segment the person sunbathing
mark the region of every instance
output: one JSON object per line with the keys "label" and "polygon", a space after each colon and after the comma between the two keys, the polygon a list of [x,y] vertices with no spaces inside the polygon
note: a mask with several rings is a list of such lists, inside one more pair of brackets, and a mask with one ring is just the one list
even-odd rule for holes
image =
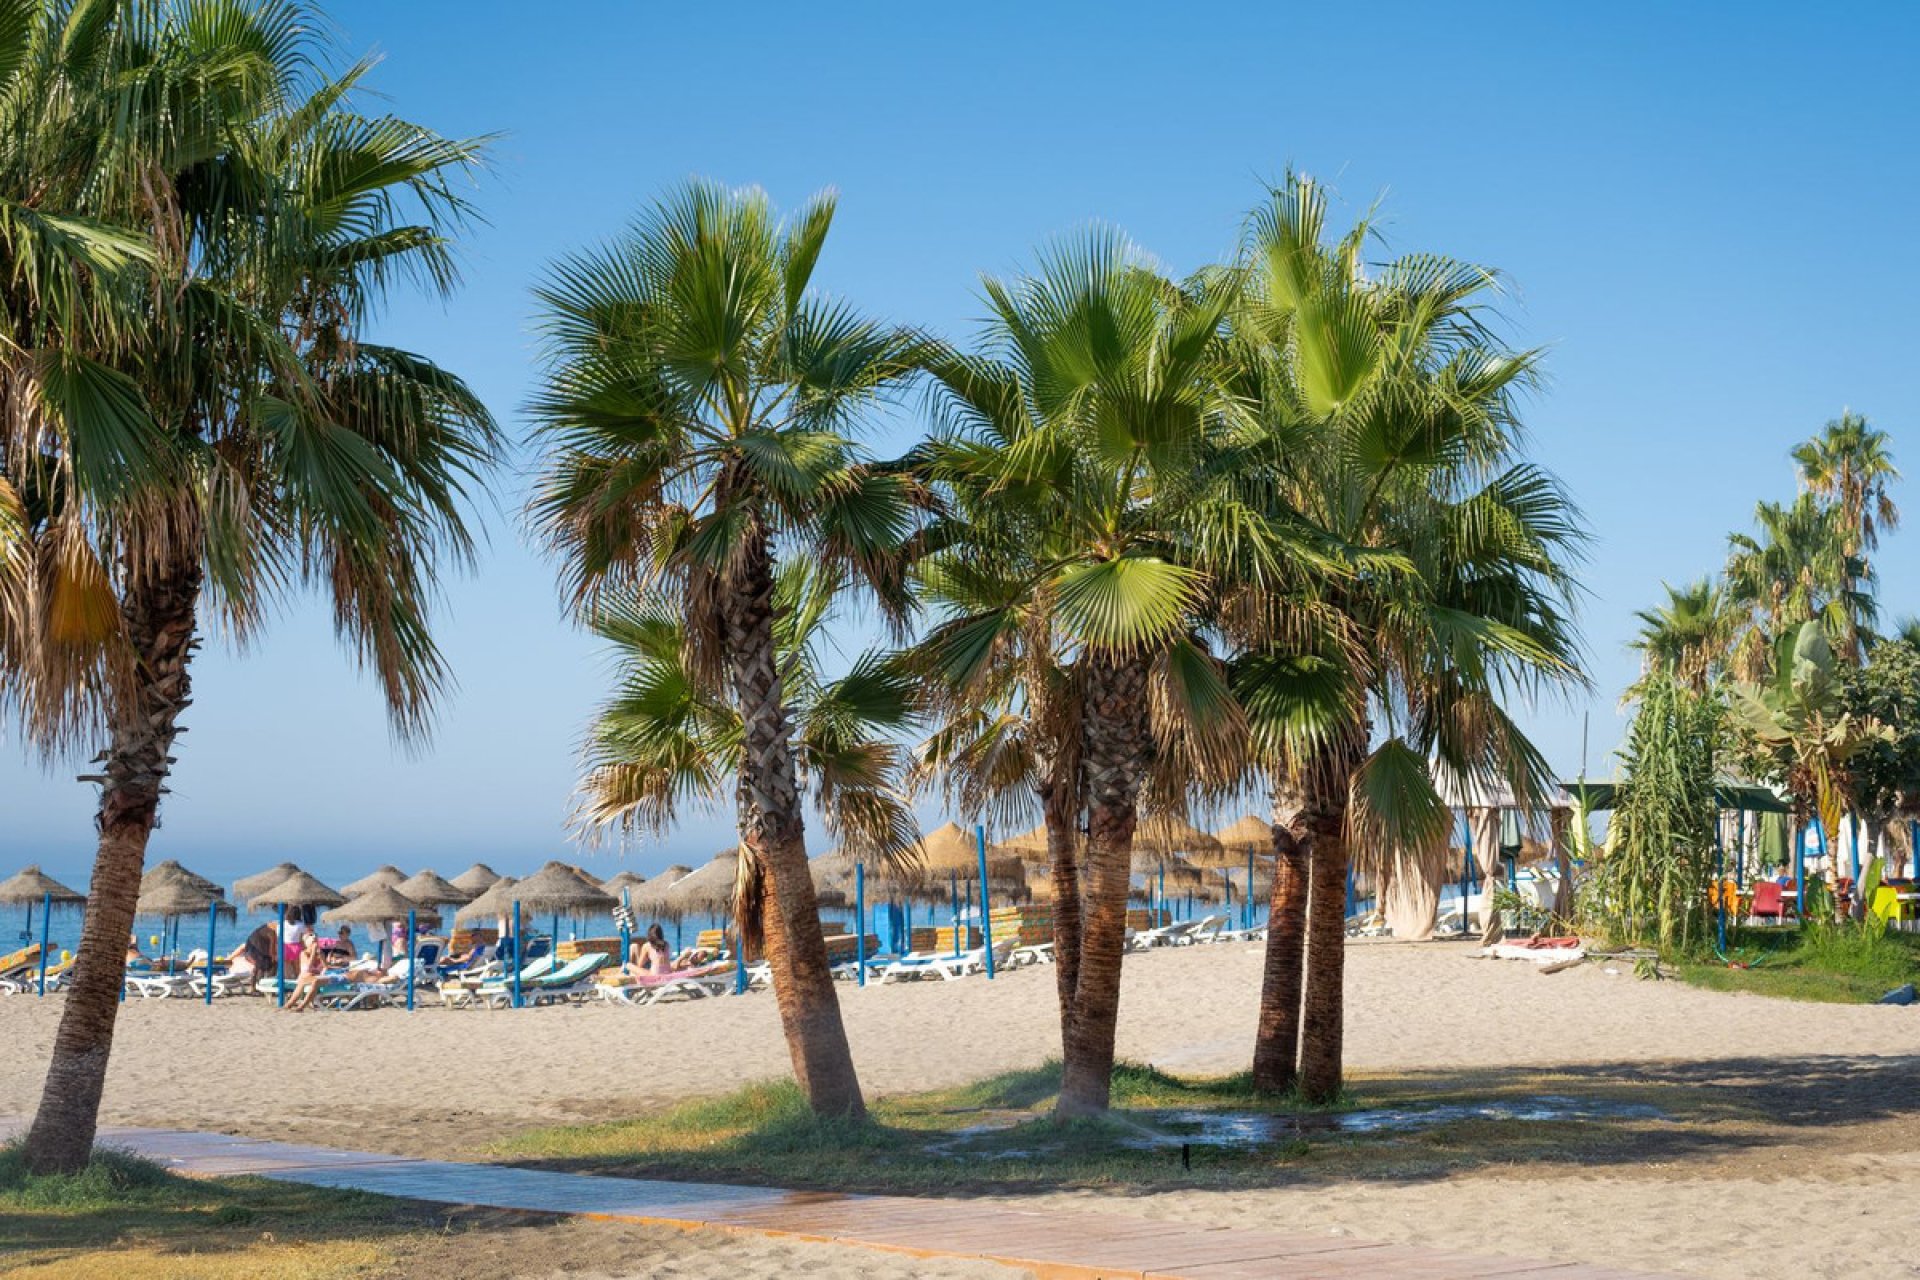
{"label": "person sunbathing", "polygon": [[299,974],[292,997],[282,1009],[286,1011],[305,1011],[311,1008],[316,1000],[324,974],[324,962],[318,938],[309,931],[302,939],[299,964]]}
{"label": "person sunbathing", "polygon": [[628,958],[620,971],[624,977],[658,977],[671,973],[677,968],[665,936],[660,926],[656,923],[650,927],[646,936],[630,945]]}

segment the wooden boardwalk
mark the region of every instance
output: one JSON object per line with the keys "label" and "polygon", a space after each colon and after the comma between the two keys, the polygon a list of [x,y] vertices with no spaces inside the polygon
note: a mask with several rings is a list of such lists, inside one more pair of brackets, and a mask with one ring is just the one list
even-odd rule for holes
{"label": "wooden boardwalk", "polygon": [[[122,1127],[101,1129],[98,1141],[138,1153],[185,1175],[251,1175],[453,1204],[760,1234],[889,1251],[914,1256],[983,1259],[1025,1269],[1047,1280],[1471,1280],[1646,1280],[1645,1275],[1590,1265],[1471,1255],[1332,1237],[1213,1227],[1093,1213],[1034,1211],[941,1198],[833,1193],[569,1174],[489,1164],[424,1160],[198,1132]],[[0,1120],[0,1137],[13,1127]]]}

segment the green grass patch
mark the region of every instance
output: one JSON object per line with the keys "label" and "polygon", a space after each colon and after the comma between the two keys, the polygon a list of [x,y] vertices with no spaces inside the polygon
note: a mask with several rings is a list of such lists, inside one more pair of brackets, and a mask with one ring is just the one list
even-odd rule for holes
{"label": "green grass patch", "polygon": [[[1444,1125],[1420,1130],[1417,1141],[1388,1131],[1353,1136],[1321,1121],[1356,1104],[1349,1095],[1330,1108],[1306,1108],[1291,1098],[1256,1094],[1248,1076],[1188,1080],[1147,1066],[1121,1063],[1115,1070],[1111,1114],[1058,1122],[1049,1113],[1059,1090],[1059,1065],[1003,1073],[959,1087],[878,1098],[863,1121],[814,1118],[797,1086],[785,1081],[751,1085],[726,1095],[609,1123],[549,1128],[491,1146],[486,1155],[538,1166],[635,1177],[722,1181],[853,1190],[996,1192],[1082,1188],[1232,1187],[1270,1185],[1316,1174],[1392,1174],[1397,1160],[1431,1168],[1438,1152],[1453,1160]],[[1209,1115],[1300,1117],[1300,1130],[1282,1121],[1259,1143],[1223,1146],[1190,1132]],[[1504,1140],[1527,1151],[1567,1151],[1565,1125],[1554,1128],[1552,1143],[1538,1143],[1535,1121],[1503,1122]],[[1476,1163],[1500,1157],[1502,1142],[1458,1145],[1460,1159]],[[1401,1095],[1395,1104],[1445,1100]]]}
{"label": "green grass patch", "polygon": [[427,1207],[369,1194],[250,1178],[189,1179],[124,1153],[103,1148],[79,1174],[46,1176],[29,1173],[18,1145],[0,1148],[0,1250],[9,1276],[44,1278],[113,1275],[118,1280],[144,1280],[148,1277],[285,1277],[296,1280],[363,1275],[392,1266],[395,1244],[441,1223]]}
{"label": "green grass patch", "polygon": [[1867,1003],[1904,984],[1920,979],[1920,935],[1884,930],[1869,925],[1814,920],[1800,928],[1730,928],[1725,961],[1716,956],[1685,959],[1674,967],[1682,980],[1714,990],[1749,992],[1778,998],[1831,1003]]}

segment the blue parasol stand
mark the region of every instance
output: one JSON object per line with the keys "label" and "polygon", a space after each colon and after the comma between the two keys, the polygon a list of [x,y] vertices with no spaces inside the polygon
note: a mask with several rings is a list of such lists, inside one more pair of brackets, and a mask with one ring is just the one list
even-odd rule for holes
{"label": "blue parasol stand", "polygon": [[408,960],[406,998],[406,1009],[412,1011],[415,1007],[415,973],[417,966],[418,947],[417,934],[417,911],[409,909],[407,921],[407,942]]}
{"label": "blue parasol stand", "polygon": [[512,902],[512,935],[514,940],[513,953],[512,1006],[517,1009],[522,1007],[521,992],[521,975],[524,965],[523,932],[521,922],[521,904],[517,899]]}
{"label": "blue parasol stand", "polygon": [[952,906],[952,924],[954,951],[954,958],[961,956],[961,922],[957,882],[957,873],[950,871],[950,891]]}
{"label": "blue parasol stand", "polygon": [[857,862],[855,870],[856,892],[856,918],[855,925],[856,947],[856,982],[859,987],[866,986],[866,943],[864,862]]}
{"label": "blue parasol stand", "polygon": [[206,984],[203,1003],[211,1005],[214,989],[214,954],[216,946],[216,934],[218,902],[210,901],[208,905],[208,940],[205,970]]}
{"label": "blue parasol stand", "polygon": [[995,971],[991,927],[986,845],[983,825],[976,825],[976,831],[980,885],[981,921],[986,974],[989,980],[995,979]]}
{"label": "blue parasol stand", "polygon": [[50,930],[51,895],[50,890],[43,894],[43,907],[41,937],[41,946],[38,970],[38,996],[44,997],[46,990],[46,976],[51,945]]}
{"label": "blue parasol stand", "polygon": [[279,1006],[284,1007],[286,995],[284,981],[286,905],[282,902],[278,907],[278,931],[276,939],[276,999]]}

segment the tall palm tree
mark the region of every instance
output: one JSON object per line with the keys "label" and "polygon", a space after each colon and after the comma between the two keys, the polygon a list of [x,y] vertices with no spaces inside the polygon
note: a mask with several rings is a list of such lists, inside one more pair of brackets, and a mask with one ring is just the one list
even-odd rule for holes
{"label": "tall palm tree", "polygon": [[[1274,776],[1278,866],[1255,1069],[1264,1088],[1292,1087],[1298,1026],[1298,1087],[1304,1098],[1325,1102],[1341,1087],[1345,886],[1355,847],[1378,860],[1391,845],[1424,846],[1449,821],[1428,764],[1473,780],[1507,779],[1525,796],[1549,781],[1547,766],[1501,705],[1510,692],[1578,680],[1568,560],[1582,537],[1571,505],[1551,476],[1519,458],[1516,395],[1532,378],[1535,355],[1502,348],[1480,316],[1494,280],[1483,270],[1427,254],[1398,259],[1370,278],[1359,256],[1370,232],[1364,223],[1330,246],[1324,242],[1326,195],[1311,179],[1292,175],[1249,220],[1244,304],[1234,319],[1242,396],[1259,408],[1231,468],[1246,498],[1307,522],[1342,553],[1336,572],[1296,572],[1259,585],[1224,610],[1246,650],[1235,683]],[[1303,939],[1299,861],[1307,858]]]}
{"label": "tall palm tree", "polygon": [[768,954],[796,1077],[819,1114],[864,1115],[864,1104],[841,1019],[807,862],[790,692],[778,640],[784,610],[775,588],[783,559],[805,560],[828,571],[828,580],[865,588],[887,616],[898,619],[906,608],[903,552],[917,520],[915,485],[899,471],[870,465],[848,433],[919,358],[915,336],[876,324],[811,291],[813,273],[834,215],[832,196],[818,197],[784,225],[762,192],[695,183],[672,192],[608,247],[560,262],[537,292],[547,366],[532,409],[549,452],[534,503],[534,518],[563,563],[569,593],[588,616],[603,600],[636,599],[684,620],[684,670],[705,696],[727,703],[741,723],[738,811],[742,851],[766,878]]}
{"label": "tall palm tree", "polygon": [[1822,502],[1813,493],[1803,493],[1789,505],[1761,501],[1755,508],[1756,534],[1732,533],[1724,576],[1728,595],[1749,617],[1735,642],[1731,665],[1735,676],[1750,681],[1766,678],[1779,638],[1797,630],[1803,622],[1818,620],[1824,627],[1831,644],[1843,653],[1858,654],[1877,619],[1873,573],[1861,555],[1847,551],[1849,535],[1842,525],[1839,508]]}
{"label": "tall palm tree", "polygon": [[360,116],[350,102],[365,65],[330,74],[311,9],[288,0],[5,6],[0,80],[0,165],[5,341],[0,343],[0,508],[0,692],[44,751],[98,740],[99,844],[78,957],[26,1156],[36,1170],[76,1170],[90,1154],[141,870],[191,689],[191,661],[209,614],[243,641],[290,588],[313,584],[331,594],[336,628],[380,681],[398,733],[422,734],[447,671],[427,626],[434,582],[441,562],[469,556],[464,495],[498,450],[492,419],[460,381],[419,356],[365,341],[363,329],[391,285],[410,280],[442,293],[453,284],[449,238],[464,210],[447,183],[479,150],[396,118]]}
{"label": "tall palm tree", "polygon": [[1865,416],[1845,410],[1840,418],[1829,421],[1818,435],[1796,447],[1792,453],[1803,489],[1828,499],[1837,509],[1844,553],[1867,563],[1867,555],[1878,548],[1880,534],[1898,529],[1899,511],[1889,492],[1890,483],[1901,478],[1890,448],[1890,435],[1873,427]]}
{"label": "tall palm tree", "polygon": [[1635,613],[1642,625],[1632,645],[1643,654],[1643,674],[1669,673],[1694,692],[1704,692],[1716,674],[1727,663],[1739,619],[1721,584],[1712,578],[1702,578],[1678,588],[1663,583],[1667,599],[1665,605]]}
{"label": "tall palm tree", "polygon": [[[688,627],[662,600],[606,599],[590,620],[591,629],[611,646],[616,661],[614,693],[599,710],[588,734],[578,820],[590,836],[612,827],[629,832],[658,832],[671,826],[686,803],[704,804],[740,777],[744,736],[736,708],[691,674]],[[918,686],[903,665],[874,654],[860,655],[838,679],[823,677],[822,630],[831,619],[839,584],[802,559],[784,565],[775,584],[776,636],[782,679],[792,708],[797,771],[838,847],[883,868],[909,866],[917,856],[920,834],[903,783],[908,761],[896,737],[914,726],[919,704]],[[757,864],[745,859],[734,914],[742,942],[756,942],[764,935],[764,884]]]}
{"label": "tall palm tree", "polygon": [[[1307,541],[1227,495],[1219,462],[1238,410],[1220,385],[1221,321],[1232,300],[1230,282],[1208,275],[1179,286],[1164,277],[1118,234],[1097,228],[1064,240],[1040,256],[1035,274],[1010,282],[988,279],[989,329],[984,352],[967,357],[943,353],[928,363],[947,401],[943,435],[929,451],[928,472],[963,518],[943,566],[944,616],[924,645],[948,690],[984,690],[982,704],[1000,713],[994,681],[1019,665],[1029,699],[1060,671],[1072,671],[1078,776],[1056,779],[1084,810],[1079,969],[1063,1034],[1063,1080],[1057,1109],[1063,1116],[1105,1110],[1109,1100],[1134,828],[1158,758],[1177,750],[1202,779],[1237,770],[1244,723],[1202,634],[1221,585]],[[1072,839],[1053,849],[1057,877]]]}

